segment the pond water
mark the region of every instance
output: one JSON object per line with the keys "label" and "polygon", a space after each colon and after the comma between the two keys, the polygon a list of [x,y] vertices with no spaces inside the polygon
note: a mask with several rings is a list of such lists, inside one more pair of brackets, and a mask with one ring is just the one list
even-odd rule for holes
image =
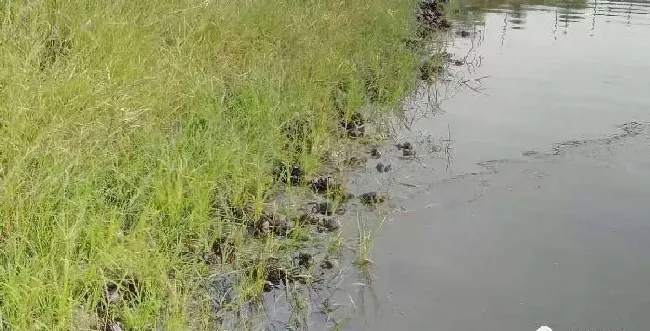
{"label": "pond water", "polygon": [[372,283],[350,297],[361,316],[342,327],[351,330],[477,330],[512,331],[536,330],[543,324],[555,330],[650,330],[650,136],[646,128],[650,120],[650,1],[574,1],[463,1],[454,30],[455,37],[448,50],[455,60],[444,82],[423,89],[409,103],[410,126],[395,130],[395,141],[414,140],[419,158],[401,161],[399,149],[386,148],[381,161],[393,164],[394,172],[379,174],[369,165],[367,173],[355,179],[391,193],[393,208],[374,241]]}

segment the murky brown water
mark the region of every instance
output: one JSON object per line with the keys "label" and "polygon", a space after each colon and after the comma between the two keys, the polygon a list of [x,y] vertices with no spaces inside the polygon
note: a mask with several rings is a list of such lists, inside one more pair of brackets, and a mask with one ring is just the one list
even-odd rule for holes
{"label": "murky brown water", "polygon": [[[462,7],[455,40],[448,50],[464,64],[453,68],[446,84],[438,84],[435,93],[420,93],[411,105],[410,116],[417,117],[408,130],[398,129],[396,140],[415,140],[420,160],[399,161],[397,149],[387,150],[381,161],[394,164],[395,171],[380,175],[371,167],[356,180],[392,193],[394,210],[374,241],[374,282],[349,296],[360,316],[345,325],[344,330],[446,330],[525,331],[547,325],[557,330],[650,330],[650,136],[646,129],[650,114],[650,1],[566,1],[548,7],[549,1],[474,1]],[[427,105],[436,97],[443,110],[434,112]]]}

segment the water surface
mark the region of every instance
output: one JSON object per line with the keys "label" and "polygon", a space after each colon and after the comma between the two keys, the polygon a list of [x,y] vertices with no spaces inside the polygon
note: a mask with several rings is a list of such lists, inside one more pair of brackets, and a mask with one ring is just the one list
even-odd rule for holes
{"label": "water surface", "polygon": [[[351,330],[479,330],[510,331],[535,330],[542,324],[557,330],[650,330],[650,137],[646,128],[650,118],[650,3],[642,1],[476,1],[463,3],[449,50],[460,65],[452,67],[445,86],[436,86],[436,93],[420,91],[410,106],[409,114],[417,117],[408,130],[397,130],[395,140],[416,140],[419,160],[398,160],[399,150],[388,148],[382,161],[398,164],[396,171],[386,174],[369,173],[357,179],[393,194],[393,210],[374,243],[373,282],[355,298],[362,316],[345,326]],[[430,100],[437,98],[441,109],[432,113]]]}

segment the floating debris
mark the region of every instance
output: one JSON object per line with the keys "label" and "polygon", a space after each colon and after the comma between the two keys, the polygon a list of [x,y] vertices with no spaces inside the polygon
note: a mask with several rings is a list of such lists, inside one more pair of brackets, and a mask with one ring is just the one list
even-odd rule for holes
{"label": "floating debris", "polygon": [[380,158],[381,156],[381,152],[376,148],[372,148],[370,152],[371,156],[374,158]]}
{"label": "floating debris", "polygon": [[542,153],[537,151],[530,150],[528,151],[521,152],[522,156],[533,157],[540,157],[538,156],[543,155]]}
{"label": "floating debris", "polygon": [[366,204],[367,205],[374,205],[379,203],[383,203],[386,199],[385,196],[379,194],[376,192],[372,191],[370,192],[364,193],[359,197],[362,203]]}
{"label": "floating debris", "polygon": [[376,166],[377,171],[380,173],[389,172],[392,168],[392,166],[390,165],[385,165],[382,163],[378,163]]}
{"label": "floating debris", "polygon": [[411,143],[409,142],[403,142],[405,143],[400,143],[396,144],[396,147],[399,149],[397,150],[409,149],[413,149],[413,147]]}
{"label": "floating debris", "polygon": [[404,157],[408,157],[415,156],[416,154],[415,150],[411,149],[404,149],[403,148],[402,153]]}
{"label": "floating debris", "polygon": [[412,144],[409,142],[405,142],[403,143],[397,144],[396,147],[400,150],[402,150],[402,153],[404,157],[414,156],[416,154]]}

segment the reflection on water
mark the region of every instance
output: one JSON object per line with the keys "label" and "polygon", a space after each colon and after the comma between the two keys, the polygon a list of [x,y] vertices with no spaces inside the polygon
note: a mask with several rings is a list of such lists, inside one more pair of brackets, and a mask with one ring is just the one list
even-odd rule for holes
{"label": "reflection on water", "polygon": [[528,11],[555,11],[557,20],[572,21],[584,18],[585,11],[588,5],[586,1],[582,0],[564,1],[533,0],[527,1],[513,1],[495,0],[481,1],[459,0],[458,5],[458,22],[468,25],[482,24],[486,13],[502,13],[506,14],[503,21],[508,28],[515,29],[523,29],[525,26]]}
{"label": "reflection on water", "polygon": [[581,0],[561,1],[538,0],[522,1],[481,1],[459,0],[458,7],[459,22],[469,26],[483,23],[485,13],[500,13],[504,14],[503,24],[505,29],[525,29],[527,14],[532,11],[540,11],[549,12],[553,14],[547,17],[548,23],[556,29],[561,27],[566,32],[571,23],[586,20],[590,22],[592,34],[596,32],[598,24],[609,23],[622,23],[629,26],[634,25],[650,25],[650,1],[595,0],[585,1]]}
{"label": "reflection on water", "polygon": [[600,135],[613,133],[615,127],[625,122],[650,120],[650,104],[646,97],[648,81],[650,44],[650,2],[576,1],[563,2],[541,1],[483,1],[465,2],[461,0],[454,32],[455,38],[449,49],[460,66],[451,66],[452,80],[461,81],[464,88],[457,96],[441,103],[446,113],[432,120],[419,122],[416,128],[444,133],[450,125],[458,138],[455,145],[458,160],[464,159],[469,163],[494,158],[509,158],[524,151],[543,149],[553,144],[568,140],[596,138]]}

